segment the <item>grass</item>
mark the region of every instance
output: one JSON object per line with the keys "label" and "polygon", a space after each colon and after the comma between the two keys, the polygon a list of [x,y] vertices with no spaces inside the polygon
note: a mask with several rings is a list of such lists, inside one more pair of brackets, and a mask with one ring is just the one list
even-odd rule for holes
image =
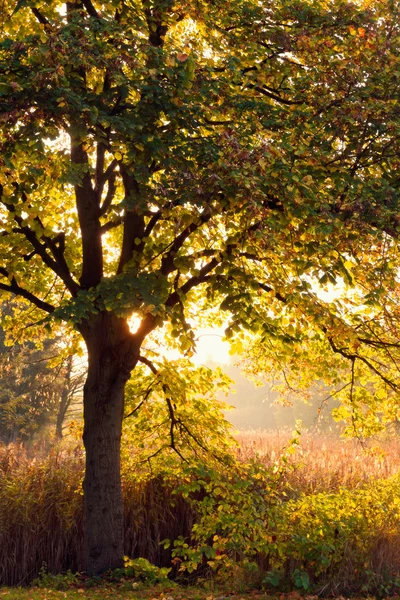
{"label": "grass", "polygon": [[[0,585],[26,585],[38,576],[40,570],[45,563],[49,573],[58,573],[68,571],[83,572],[83,497],[81,491],[84,465],[83,454],[80,448],[54,449],[45,457],[36,452],[32,458],[23,447],[0,447]],[[132,557],[145,557],[152,563],[161,566],[170,566],[170,551],[164,550],[160,543],[165,538],[175,539],[182,535],[188,535],[192,527],[194,516],[190,506],[181,498],[171,498],[172,491],[159,479],[136,482],[128,471],[124,478],[125,532],[125,554]]]}
{"label": "grass", "polygon": [[[270,600],[272,596],[262,593],[238,594],[226,596],[223,592],[211,592],[208,590],[197,587],[189,588],[166,588],[154,587],[141,590],[131,590],[121,589],[115,586],[108,586],[89,590],[81,588],[62,591],[48,589],[34,588],[0,588],[0,598],[6,600],[115,600],[224,600],[229,598],[232,600]],[[287,600],[296,600],[297,596],[290,594]]]}
{"label": "grass", "polygon": [[[286,477],[288,485],[297,493],[302,492],[309,494],[324,492],[336,493],[340,488],[355,489],[379,479],[386,479],[400,472],[400,437],[392,436],[361,443],[353,438],[345,440],[329,434],[308,431],[301,433],[295,453],[288,455],[288,462],[293,468],[287,470]],[[277,431],[247,430],[239,432],[236,436],[240,445],[238,455],[244,461],[257,457],[267,466],[273,466],[288,446],[293,435],[289,430]]]}

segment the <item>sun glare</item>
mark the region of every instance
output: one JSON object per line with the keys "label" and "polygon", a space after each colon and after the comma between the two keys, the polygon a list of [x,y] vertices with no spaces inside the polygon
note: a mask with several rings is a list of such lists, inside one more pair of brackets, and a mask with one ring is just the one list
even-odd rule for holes
{"label": "sun glare", "polygon": [[[226,365],[230,363],[231,359],[229,343],[224,338],[224,328],[202,328],[194,329],[196,340],[196,352],[190,359],[197,365],[203,365],[211,362]],[[136,315],[132,315],[129,319],[128,322],[131,333],[136,333],[142,320]],[[172,360],[178,359],[181,355],[176,349],[167,349],[164,353],[165,357]]]}
{"label": "sun glare", "polygon": [[140,325],[141,321],[141,320],[138,316],[134,314],[128,320],[128,325],[131,333],[136,333]]}
{"label": "sun glare", "polygon": [[198,331],[196,338],[196,352],[192,359],[195,364],[205,364],[211,362],[228,365],[231,360],[231,356],[229,352],[230,348],[229,343],[223,338],[224,332],[222,328],[206,328]]}

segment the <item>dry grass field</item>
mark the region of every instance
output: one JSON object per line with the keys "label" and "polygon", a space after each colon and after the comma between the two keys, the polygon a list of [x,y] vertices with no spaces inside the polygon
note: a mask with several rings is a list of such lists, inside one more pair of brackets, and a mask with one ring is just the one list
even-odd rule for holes
{"label": "dry grass field", "polygon": [[293,434],[290,430],[278,431],[247,430],[238,432],[236,437],[239,442],[238,456],[244,461],[257,457],[268,466],[273,466],[285,452],[290,466],[285,475],[290,486],[296,492],[316,493],[321,492],[336,492],[341,487],[356,488],[377,479],[386,479],[400,471],[400,436],[390,436],[379,439],[372,439],[363,443],[354,439],[342,439],[329,434],[306,431],[299,436],[299,445],[293,445],[294,453],[288,452]]}

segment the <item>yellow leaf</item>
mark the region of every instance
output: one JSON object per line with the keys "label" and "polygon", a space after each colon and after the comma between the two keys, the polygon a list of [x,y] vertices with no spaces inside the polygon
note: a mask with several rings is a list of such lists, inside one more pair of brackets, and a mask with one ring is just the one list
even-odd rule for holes
{"label": "yellow leaf", "polygon": [[350,271],[353,267],[354,266],[352,262],[348,260],[347,260],[343,263],[345,267],[345,268]]}

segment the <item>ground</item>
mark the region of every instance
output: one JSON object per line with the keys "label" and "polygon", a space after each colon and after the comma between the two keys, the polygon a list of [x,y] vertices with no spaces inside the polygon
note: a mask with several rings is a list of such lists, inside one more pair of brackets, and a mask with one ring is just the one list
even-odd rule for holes
{"label": "ground", "polygon": [[225,595],[221,593],[212,593],[209,591],[196,588],[174,588],[161,590],[160,588],[148,588],[141,590],[129,590],[123,589],[113,586],[107,587],[99,587],[91,590],[81,588],[65,590],[55,590],[40,588],[0,588],[0,600],[11,600],[95,600],[205,600],[270,600],[271,596],[260,593]]}

